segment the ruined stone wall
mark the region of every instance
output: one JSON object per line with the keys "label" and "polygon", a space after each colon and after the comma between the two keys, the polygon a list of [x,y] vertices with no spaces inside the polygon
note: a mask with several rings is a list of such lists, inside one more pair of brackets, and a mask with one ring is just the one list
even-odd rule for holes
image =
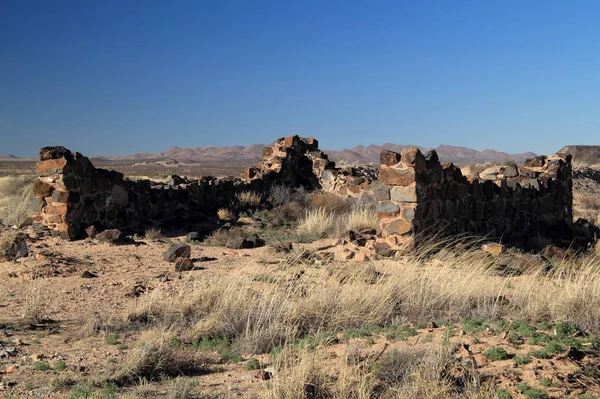
{"label": "ruined stone wall", "polygon": [[122,173],[95,168],[88,158],[61,147],[49,147],[41,150],[36,172],[39,176],[34,185],[34,193],[33,208],[37,213],[34,220],[59,231],[63,238],[75,239],[85,236],[85,229],[90,226],[94,226],[99,230],[110,228],[117,228],[129,233],[142,232],[148,227],[179,228],[206,220],[221,207],[226,207],[234,201],[237,194],[243,191],[265,191],[266,184],[263,180],[257,180],[247,183],[238,178],[230,178],[220,179],[212,177],[204,177],[190,182],[177,176],[173,184],[158,184],[149,180],[131,181],[125,180]]}
{"label": "ruined stone wall", "polygon": [[264,148],[262,160],[255,166],[245,170],[242,177],[247,183],[257,179],[263,179],[269,181],[276,181],[294,187],[303,186],[311,190],[320,189],[342,195],[355,196],[366,190],[369,190],[370,184],[377,177],[373,169],[364,167],[348,167],[338,168],[333,161],[329,160],[327,155],[318,149],[318,141],[313,138],[303,138],[296,135],[277,139],[273,146],[268,146]]}
{"label": "ruined stone wall", "polygon": [[274,185],[287,185],[293,187],[304,187],[310,190],[325,188],[333,192],[351,195],[369,187],[368,181],[353,168],[339,169],[319,150],[317,141],[311,138],[304,139],[297,136],[291,136],[277,140],[274,146],[265,148],[263,158],[257,167],[249,168],[243,173],[242,178],[234,177],[221,178],[207,177],[191,180],[175,176],[169,184],[158,184],[149,180],[131,181],[125,180],[122,173],[95,168],[88,158],[78,153],[74,153],[63,147],[46,147],[40,150],[40,159],[36,171],[39,177],[35,182],[33,208],[36,213],[35,221],[57,230],[65,238],[74,239],[85,236],[85,229],[94,225],[98,230],[117,228],[129,233],[141,232],[150,227],[161,227],[169,230],[178,229],[208,220],[221,208],[229,208],[236,200],[236,195],[245,191],[251,191],[268,198],[270,188]]}
{"label": "ruined stone wall", "polygon": [[435,150],[424,155],[416,148],[408,148],[400,154],[389,151],[382,151],[378,183],[373,188],[379,200],[377,210],[381,224],[383,241],[395,249],[410,249],[418,242],[432,236],[440,236],[461,233],[471,233],[501,238],[505,241],[531,247],[540,238],[556,241],[566,241],[570,239],[572,220],[572,188],[570,156],[538,157],[527,161],[523,167],[512,165],[485,171],[479,178],[466,178],[457,167],[451,164],[440,164]]}

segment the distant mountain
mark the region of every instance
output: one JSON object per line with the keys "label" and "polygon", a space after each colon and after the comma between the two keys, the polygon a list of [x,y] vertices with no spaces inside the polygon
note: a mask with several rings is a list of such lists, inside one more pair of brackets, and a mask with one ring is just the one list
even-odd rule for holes
{"label": "distant mountain", "polygon": [[591,166],[600,167],[600,145],[570,145],[564,147],[556,153],[561,154],[571,154],[573,157],[572,161],[574,165],[581,166]]}
{"label": "distant mountain", "polygon": [[[188,148],[174,147],[164,152],[152,154],[148,153],[139,153],[125,156],[113,157],[102,157],[98,156],[93,158],[103,160],[113,160],[124,161],[128,160],[140,162],[147,160],[162,160],[171,159],[183,162],[212,162],[245,161],[254,162],[260,160],[265,144],[254,144],[249,146],[211,146]],[[467,163],[475,162],[479,163],[488,162],[497,162],[511,160],[520,163],[537,155],[531,152],[516,154],[510,154],[488,149],[481,151],[469,148],[446,145],[441,145],[435,148],[442,162]],[[338,150],[323,150],[334,161],[338,162],[343,161],[351,163],[379,163],[379,155],[383,149],[399,152],[415,145],[402,145],[390,143],[386,143],[382,145],[356,146],[350,149]],[[428,151],[432,148],[418,147],[424,151]]]}
{"label": "distant mountain", "polygon": [[13,155],[7,154],[9,155],[0,155],[0,160],[24,160],[27,158],[20,157]]}
{"label": "distant mountain", "polygon": [[[488,149],[481,151],[469,148],[446,145],[440,145],[435,149],[442,162],[466,163],[477,162],[475,163],[494,162],[498,162],[510,160],[521,163],[526,159],[531,158],[537,155],[531,152],[516,154],[511,154]],[[367,147],[361,146],[357,146],[349,150],[333,151],[324,151],[329,154],[331,159],[338,161],[343,160],[348,162],[371,163],[379,163],[379,155],[383,149],[399,152],[414,145],[400,145],[387,143],[381,146],[371,145]],[[418,147],[424,152],[430,151],[432,148]]]}

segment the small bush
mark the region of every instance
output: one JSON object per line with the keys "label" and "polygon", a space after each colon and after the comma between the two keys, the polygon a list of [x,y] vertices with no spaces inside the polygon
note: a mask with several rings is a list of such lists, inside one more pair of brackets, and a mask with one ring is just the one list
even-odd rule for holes
{"label": "small bush", "polygon": [[250,233],[245,230],[237,227],[229,229],[222,228],[215,231],[211,234],[204,240],[204,244],[212,246],[225,246],[230,239],[235,238],[240,236],[245,237]]}
{"label": "small bush", "polygon": [[544,399],[548,398],[548,394],[544,391],[530,386],[524,382],[521,382],[521,383],[517,385],[517,390],[523,394],[527,399]]}
{"label": "small bush", "polygon": [[150,228],[145,230],[145,238],[151,240],[157,240],[163,237],[163,235],[161,229],[157,228]]}
{"label": "small bush", "polygon": [[276,207],[283,206],[287,204],[295,202],[297,203],[301,203],[305,202],[306,198],[306,192],[302,189],[294,189],[290,187],[282,185],[271,186],[269,193],[269,198],[272,205]]}
{"label": "small bush", "polygon": [[217,214],[220,220],[227,221],[233,219],[233,214],[230,209],[224,208],[220,208],[217,212]]}
{"label": "small bush", "polygon": [[312,193],[307,196],[308,201],[309,201],[313,208],[317,210],[322,209],[324,213],[337,215],[344,214],[350,212],[352,208],[350,203],[340,196],[329,192],[318,191]]}
{"label": "small bush", "polygon": [[252,358],[247,361],[245,366],[246,370],[257,370],[261,369],[261,365],[259,361],[255,358]]}
{"label": "small bush", "polygon": [[31,201],[33,197],[33,176],[22,175],[24,176],[6,176],[0,178],[0,224],[11,226],[16,224],[17,228],[27,224],[31,221],[32,210],[31,209]]}
{"label": "small bush", "polygon": [[262,198],[260,194],[250,191],[244,191],[236,195],[236,196],[240,204],[245,207],[255,208],[259,206],[262,200]]}
{"label": "small bush", "polygon": [[300,240],[305,242],[312,241],[324,238],[331,234],[334,227],[334,223],[335,219],[333,214],[329,212],[324,208],[318,208],[307,212],[305,218],[301,220],[296,230]]}
{"label": "small bush", "polygon": [[494,361],[505,360],[509,358],[509,355],[504,348],[498,347],[496,348],[490,348],[487,350],[483,352],[483,355]]}
{"label": "small bush", "polygon": [[58,372],[65,370],[67,367],[67,366],[64,360],[61,359],[54,363],[53,369]]}
{"label": "small bush", "polygon": [[105,342],[109,345],[117,345],[119,344],[118,335],[119,334],[113,333],[109,333],[105,338]]}
{"label": "small bush", "polygon": [[159,379],[165,376],[170,376],[185,375],[186,372],[196,369],[198,363],[194,353],[183,351],[180,348],[170,345],[171,334],[165,331],[157,330],[152,330],[143,333],[136,347],[128,353],[128,355],[114,373],[112,379],[118,383],[129,383],[137,380],[141,378],[152,379]]}
{"label": "small bush", "polygon": [[348,222],[346,228],[349,231],[358,231],[366,229],[370,229],[379,230],[379,219],[376,212],[372,208],[368,207],[360,207],[352,210],[348,217]]}
{"label": "small bush", "polygon": [[34,362],[33,366],[34,370],[39,371],[45,371],[50,370],[51,367],[50,366],[47,362],[38,360],[39,361]]}

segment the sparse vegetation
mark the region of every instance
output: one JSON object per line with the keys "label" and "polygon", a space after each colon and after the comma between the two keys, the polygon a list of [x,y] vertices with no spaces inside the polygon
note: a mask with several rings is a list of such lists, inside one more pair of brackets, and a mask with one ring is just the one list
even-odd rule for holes
{"label": "sparse vegetation", "polygon": [[161,229],[152,227],[154,228],[145,229],[145,238],[151,240],[157,240],[162,238],[163,236]]}
{"label": "sparse vegetation", "polygon": [[0,177],[0,224],[20,227],[30,222],[32,212],[31,207],[33,180],[34,177],[29,175],[18,175],[16,176],[8,176]]}
{"label": "sparse vegetation", "polygon": [[233,219],[233,212],[230,210],[226,208],[220,208],[217,212],[218,218],[224,221],[228,221]]}
{"label": "sparse vegetation", "polygon": [[240,204],[244,207],[255,208],[260,205],[262,200],[262,196],[258,193],[250,191],[244,191],[236,195],[236,196]]}

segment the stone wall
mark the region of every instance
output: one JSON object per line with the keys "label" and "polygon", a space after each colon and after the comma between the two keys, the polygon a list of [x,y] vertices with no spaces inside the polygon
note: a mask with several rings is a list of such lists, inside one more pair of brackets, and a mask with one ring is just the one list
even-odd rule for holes
{"label": "stone wall", "polygon": [[335,163],[328,159],[328,155],[318,149],[318,141],[313,138],[303,138],[296,135],[277,139],[273,146],[264,147],[262,160],[256,166],[248,168],[243,172],[242,177],[247,183],[257,179],[263,179],[269,181],[277,181],[295,187],[303,186],[309,190],[320,189],[342,195],[357,196],[363,191],[368,190],[371,182],[377,178],[377,173],[375,169],[364,166],[356,167],[336,167]]}
{"label": "stone wall", "polygon": [[207,176],[192,181],[175,175],[168,184],[159,184],[149,180],[131,181],[125,180],[122,173],[96,168],[87,157],[62,147],[45,147],[40,150],[40,158],[36,170],[38,177],[35,182],[33,207],[36,214],[34,220],[59,231],[62,237],[72,239],[84,237],[86,227],[95,226],[98,230],[117,228],[129,233],[139,233],[150,227],[160,227],[166,230],[183,229],[214,218],[218,209],[227,208],[236,201],[236,195],[245,191],[256,192],[267,198],[271,185],[301,186],[311,190],[323,188],[333,192],[351,195],[370,187],[366,177],[360,175],[360,170],[352,168],[339,169],[319,150],[317,141],[311,138],[304,139],[296,135],[276,140],[274,146],[265,148],[264,157],[257,166],[245,170],[241,178],[235,177],[218,178]]}
{"label": "stone wall", "polygon": [[466,178],[454,164],[441,164],[435,151],[423,155],[417,147],[404,150],[401,154],[390,151],[382,151],[380,159],[381,164],[378,183],[372,186],[379,200],[377,210],[381,223],[382,241],[393,249],[410,249],[417,243],[430,237],[464,233],[470,233],[498,238],[527,247],[534,247],[536,240],[543,239],[564,243],[571,239],[572,205],[571,156],[539,157],[526,161],[523,167],[512,165],[485,170],[478,178]]}

